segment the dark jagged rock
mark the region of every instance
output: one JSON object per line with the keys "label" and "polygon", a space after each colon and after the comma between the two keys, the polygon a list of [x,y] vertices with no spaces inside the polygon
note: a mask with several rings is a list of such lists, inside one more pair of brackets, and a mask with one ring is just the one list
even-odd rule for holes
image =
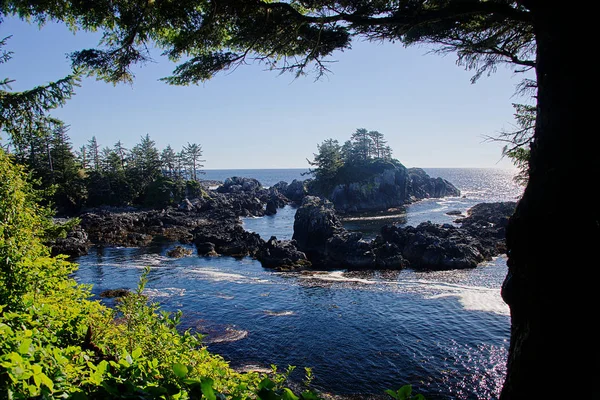
{"label": "dark jagged rock", "polygon": [[362,234],[357,232],[351,233],[344,229],[336,214],[332,202],[312,196],[307,196],[296,213],[294,225],[294,234],[293,238],[297,243],[298,249],[306,253],[307,257],[312,264],[319,267],[330,268],[372,269],[378,266],[385,268],[398,268],[407,264],[400,254],[392,255],[383,248],[375,248],[373,243],[362,239]]}
{"label": "dark jagged rock", "polygon": [[299,204],[303,201],[304,197],[308,194],[307,185],[308,180],[298,180],[294,179],[290,184],[286,186],[285,190],[280,192],[285,195],[288,199],[297,204]]}
{"label": "dark jagged rock", "polygon": [[210,242],[196,242],[195,244],[197,249],[198,255],[201,256],[218,256],[218,254],[215,249],[215,244]]}
{"label": "dark jagged rock", "polygon": [[446,215],[455,216],[462,216],[462,212],[459,210],[452,210],[447,212],[446,211]]}
{"label": "dark jagged rock", "polygon": [[103,298],[119,298],[127,296],[131,293],[129,289],[110,289],[103,291],[100,293],[100,297]]}
{"label": "dark jagged rock", "polygon": [[411,183],[410,185],[409,196],[417,200],[428,198],[438,198],[450,196],[456,197],[460,196],[460,190],[456,188],[453,184],[446,180],[441,178],[431,178],[422,168],[410,168],[407,171]]}
{"label": "dark jagged rock", "polygon": [[306,252],[312,253],[313,251],[322,252],[325,242],[336,234],[344,232],[345,230],[336,214],[332,203],[326,200],[313,196],[306,196],[303,201],[301,206],[296,212],[294,222],[294,231],[293,238],[298,244],[298,248]]}
{"label": "dark jagged rock", "polygon": [[372,269],[379,268],[396,269],[408,267],[419,269],[433,269],[437,270],[474,268],[481,262],[502,253],[503,249],[503,237],[499,230],[510,212],[512,205],[481,205],[472,210],[464,228],[460,228],[449,224],[439,225],[426,222],[416,227],[402,227],[387,225],[382,228],[381,235],[372,241],[364,241],[360,233],[350,233],[343,228],[331,203],[318,197],[307,196],[296,214],[294,225],[294,236],[298,249],[305,253],[314,266],[328,268],[341,268]]}
{"label": "dark jagged rock", "polygon": [[199,255],[204,255],[206,243],[210,243],[214,245],[214,250],[217,254],[241,257],[251,255],[255,255],[264,243],[258,234],[249,232],[243,229],[238,220],[223,220],[219,221],[215,221],[198,226],[193,232],[194,238],[194,242],[202,248],[202,253],[199,249]]}
{"label": "dark jagged rock", "polygon": [[262,187],[261,183],[257,180],[253,178],[239,177],[233,176],[235,177],[227,178],[222,185],[215,190],[220,193],[229,193],[250,192],[256,191],[261,189]]}
{"label": "dark jagged rock", "polygon": [[273,236],[263,245],[256,255],[256,257],[264,267],[279,270],[283,270],[287,271],[304,269],[310,267],[311,263],[307,259],[305,254],[297,249],[295,241],[280,241],[275,237]]}
{"label": "dark jagged rock", "polygon": [[505,241],[506,233],[506,229],[510,216],[514,213],[516,206],[516,202],[498,202],[496,203],[481,203],[474,206],[467,211],[467,217],[458,219],[454,222],[461,223],[461,228],[467,231],[472,235],[476,236],[483,243],[488,247],[495,247],[498,255],[506,252],[506,245]]}
{"label": "dark jagged rock", "polygon": [[381,269],[402,269],[410,266],[410,262],[403,257],[399,247],[392,243],[385,242],[381,244],[374,240],[373,245],[373,252],[375,253],[376,261],[376,268]]}
{"label": "dark jagged rock", "polygon": [[280,181],[271,187],[271,189],[276,190],[280,193],[284,195],[286,194],[288,186],[289,186],[287,182],[283,181]]}
{"label": "dark jagged rock", "polygon": [[357,171],[357,180],[337,185],[332,191],[329,197],[334,204],[337,211],[341,213],[355,213],[381,211],[401,206],[421,199],[451,196],[460,196],[460,191],[449,182],[441,178],[432,178],[423,170],[419,168],[408,169],[396,161],[388,161],[378,160]]}
{"label": "dark jagged rock", "polygon": [[176,246],[176,247],[168,251],[167,251],[166,255],[169,257],[176,258],[180,258],[188,256],[192,254],[192,250],[190,249],[185,248],[181,246]]}
{"label": "dark jagged rock", "polygon": [[277,207],[278,209],[277,202],[271,199],[267,201],[267,202],[265,210],[265,215],[275,215],[277,212]]}
{"label": "dark jagged rock", "polygon": [[336,186],[331,195],[331,199],[338,211],[344,213],[352,213],[374,211],[380,211],[400,206],[407,202],[409,187],[410,182],[405,167],[400,164],[396,165],[387,163],[381,166],[381,171],[371,174],[369,178],[356,182]]}
{"label": "dark jagged rock", "polygon": [[58,238],[47,244],[51,247],[51,254],[54,256],[61,254],[67,255],[71,257],[76,257],[86,255],[89,249],[92,245],[85,230],[81,226],[77,226],[70,232],[68,232],[66,238]]}
{"label": "dark jagged rock", "polygon": [[195,207],[189,199],[186,198],[182,200],[178,206],[178,209],[184,211],[191,211],[195,209]]}
{"label": "dark jagged rock", "polygon": [[382,237],[386,242],[396,245],[400,250],[404,258],[408,260],[412,268],[441,270],[454,269],[475,268],[477,264],[487,259],[489,253],[480,242],[465,231],[448,224],[440,225],[425,222],[415,227],[403,227],[387,226],[382,229]]}

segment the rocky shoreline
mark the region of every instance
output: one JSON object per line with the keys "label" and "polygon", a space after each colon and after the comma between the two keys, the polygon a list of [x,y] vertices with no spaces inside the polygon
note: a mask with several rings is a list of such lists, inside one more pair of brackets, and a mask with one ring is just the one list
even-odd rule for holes
{"label": "rocky shoreline", "polygon": [[[253,257],[259,260],[264,267],[278,270],[325,269],[341,268],[350,269],[441,269],[474,268],[479,263],[505,251],[504,232],[509,217],[514,210],[515,203],[481,203],[469,210],[468,215],[457,220],[460,226],[423,223],[416,227],[385,226],[374,240],[364,240],[362,234],[344,229],[332,202],[309,194],[304,181],[281,182],[267,189],[254,179],[233,177],[228,179],[214,190],[206,191],[202,197],[190,200],[186,199],[177,206],[158,210],[108,209],[90,210],[80,215],[80,224],[64,238],[49,243],[55,255],[83,256],[91,246],[106,246],[143,247],[155,242],[195,244],[198,256],[214,256]],[[287,204],[298,206],[295,218],[293,241],[281,241],[274,237],[265,240],[255,233],[248,232],[243,228],[240,217],[271,215]],[[446,184],[427,180],[420,175],[422,192],[433,198],[425,188],[430,187],[440,195],[457,193],[445,190]],[[175,247],[171,254],[176,257],[189,255]]]}

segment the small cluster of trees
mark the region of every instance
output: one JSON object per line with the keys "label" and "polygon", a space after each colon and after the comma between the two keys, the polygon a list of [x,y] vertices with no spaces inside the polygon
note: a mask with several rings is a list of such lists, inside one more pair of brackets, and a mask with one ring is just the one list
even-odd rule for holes
{"label": "small cluster of trees", "polygon": [[313,188],[319,193],[327,196],[336,185],[345,182],[349,179],[359,180],[361,174],[368,173],[371,165],[383,162],[392,162],[392,149],[388,146],[383,134],[377,131],[369,131],[363,128],[358,128],[342,146],[336,139],[328,139],[317,145],[318,153],[314,154],[314,161],[307,160],[310,166],[315,168],[309,169],[309,174],[314,176]]}
{"label": "small cluster of trees", "polygon": [[68,213],[77,211],[84,207],[107,205],[119,206],[132,204],[157,206],[177,201],[188,195],[197,195],[201,192],[198,177],[203,173],[202,146],[195,143],[188,143],[178,153],[169,145],[161,152],[149,135],[143,136],[138,144],[129,150],[119,141],[111,147],[101,147],[95,136],[74,152],[68,134],[68,126],[60,123],[50,131],[30,133],[17,136],[11,138],[11,148],[16,162],[26,166],[37,183],[38,188],[45,192],[47,199],[52,201],[60,211]]}

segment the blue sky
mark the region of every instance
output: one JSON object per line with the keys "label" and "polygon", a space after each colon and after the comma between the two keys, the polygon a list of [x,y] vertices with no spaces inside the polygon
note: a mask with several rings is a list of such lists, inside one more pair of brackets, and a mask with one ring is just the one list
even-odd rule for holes
{"label": "blue sky", "polygon": [[[515,86],[523,76],[503,67],[489,77],[483,77],[474,85],[470,83],[471,72],[457,66],[455,56],[430,55],[427,47],[405,48],[398,44],[377,44],[357,41],[351,50],[335,54],[331,74],[315,82],[314,75],[295,79],[293,75],[267,71],[263,65],[244,66],[230,73],[222,73],[200,86],[172,87],[157,80],[170,74],[175,65],[164,58],[135,70],[136,78],[133,85],[111,85],[86,77],[68,104],[53,113],[71,126],[69,134],[75,147],[79,147],[95,135],[102,146],[111,146],[120,139],[129,148],[133,147],[142,135],[149,134],[160,149],[170,144],[176,151],[189,142],[202,144],[206,169],[247,168],[305,168],[318,143],[330,137],[343,142],[358,128],[377,130],[385,135],[397,158],[408,167],[482,167],[511,168],[510,161],[501,159],[501,144],[486,142],[484,136],[510,129],[514,125],[512,103],[523,100],[513,96]],[[14,19],[6,19],[0,26],[0,37],[12,35],[7,47],[14,52],[13,59],[0,67],[0,78],[11,77],[13,90],[23,90],[61,78],[71,72],[66,53],[95,46],[99,35],[80,32],[74,35],[60,24],[50,24],[41,29]]]}

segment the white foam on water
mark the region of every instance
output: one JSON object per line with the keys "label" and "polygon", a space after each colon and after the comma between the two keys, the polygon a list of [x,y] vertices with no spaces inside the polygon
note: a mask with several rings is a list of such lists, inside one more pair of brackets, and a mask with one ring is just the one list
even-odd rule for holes
{"label": "white foam on water", "polygon": [[246,277],[240,274],[228,273],[208,268],[204,268],[200,269],[189,269],[185,272],[196,274],[207,278],[214,281],[223,281],[236,282],[243,281],[247,279]]}
{"label": "white foam on water", "polygon": [[264,312],[266,315],[273,316],[288,316],[295,315],[295,312],[290,310],[286,311],[280,311],[264,310]]}
{"label": "white foam on water", "polygon": [[304,279],[313,279],[325,281],[336,282],[351,282],[367,284],[376,284],[382,282],[378,281],[361,278],[348,277],[344,276],[344,271],[334,271],[329,273],[307,274],[300,275],[299,278]]}
{"label": "white foam on water", "polygon": [[234,273],[224,272],[214,269],[210,268],[190,268],[185,271],[187,273],[192,273],[202,278],[213,281],[218,282],[246,283],[262,283],[260,284],[268,283],[272,283],[268,280],[254,277],[250,277],[239,274]]}
{"label": "white foam on water", "polygon": [[215,343],[232,342],[240,340],[246,338],[248,335],[248,331],[244,330],[239,330],[229,327],[227,327],[223,333],[212,337],[210,335],[204,338],[202,342],[209,343]]}
{"label": "white foam on water", "polygon": [[160,265],[162,263],[173,260],[172,259],[172,258],[156,254],[144,254],[136,261],[146,263],[147,265],[156,266]]}
{"label": "white foam on water", "polygon": [[170,288],[160,288],[162,289],[149,288],[144,290],[143,294],[151,298],[164,297],[175,297],[179,296],[180,297],[185,295],[186,289],[182,288],[168,287]]}
{"label": "white foam on water", "polygon": [[490,312],[502,315],[510,315],[510,310],[507,304],[503,301],[500,293],[500,289],[463,285],[435,282],[428,282],[427,287],[430,290],[440,291],[442,293],[426,296],[426,298],[435,299],[447,297],[453,297],[457,298],[464,309],[474,311],[483,311]]}
{"label": "white foam on water", "polygon": [[378,216],[356,217],[347,217],[343,218],[343,222],[358,221],[384,220],[402,218],[406,216],[405,212],[400,214],[391,214]]}

